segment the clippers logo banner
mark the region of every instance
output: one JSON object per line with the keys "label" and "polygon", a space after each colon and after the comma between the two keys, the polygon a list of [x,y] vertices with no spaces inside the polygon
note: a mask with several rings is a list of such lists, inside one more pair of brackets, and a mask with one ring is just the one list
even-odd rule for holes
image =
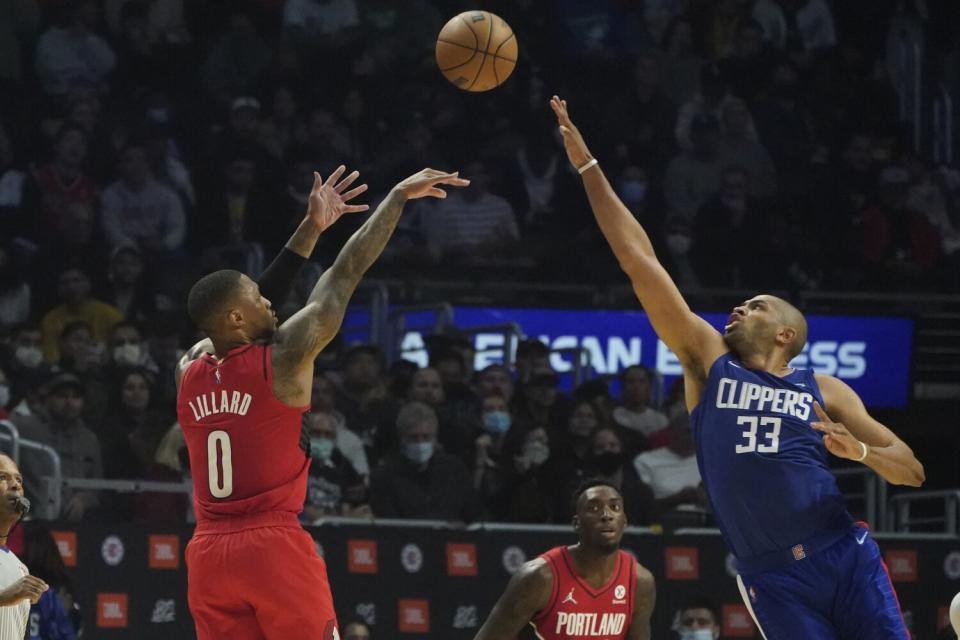
{"label": "clippers logo banner", "polygon": [[695,580],[699,579],[699,550],[694,547],[667,547],[665,550],[665,571],[667,579],[672,580]]}
{"label": "clippers logo banner", "polygon": [[747,608],[741,604],[736,604],[732,605],[724,605],[722,609],[722,633],[723,637],[751,638],[755,636],[755,626]]}
{"label": "clippers logo banner", "polygon": [[101,593],[97,595],[97,626],[104,628],[124,628],[128,626],[128,595],[125,593]]}
{"label": "clippers logo banner", "polygon": [[[454,322],[458,327],[487,326],[517,323],[527,337],[537,338],[555,350],[580,348],[587,352],[590,367],[599,375],[614,374],[629,365],[640,363],[656,369],[663,375],[666,388],[681,372],[679,360],[656,335],[645,313],[639,311],[464,307],[455,307]],[[792,365],[843,378],[870,407],[904,407],[909,399],[909,380],[913,335],[913,321],[905,318],[885,317],[811,315],[807,317],[810,341]],[[478,371],[491,364],[503,362],[504,333],[478,332],[472,336],[476,353],[474,367]],[[423,366],[429,364],[422,333],[412,329],[401,338],[402,356]],[[573,370],[571,354],[552,353],[550,362],[557,372],[563,374]],[[413,313],[405,315],[409,327],[433,326],[433,314]],[[698,314],[721,332],[729,312]],[[357,309],[348,316],[347,326],[362,326],[370,317]],[[563,385],[569,386],[570,376],[563,376]]]}
{"label": "clippers logo banner", "polygon": [[888,550],[884,555],[884,561],[886,564],[890,577],[893,582],[916,582],[918,579],[918,555],[916,550]]}
{"label": "clippers logo banner", "polygon": [[478,568],[476,558],[476,548],[475,544],[465,544],[449,543],[446,545],[447,565],[447,573],[451,576],[476,576],[478,572]]}
{"label": "clippers logo banner", "polygon": [[353,573],[376,574],[378,570],[377,565],[377,543],[372,540],[348,540],[348,568],[349,572]]}
{"label": "clippers logo banner", "polygon": [[151,535],[148,539],[149,555],[148,566],[152,569],[177,569],[179,566],[179,549],[180,547],[179,536],[173,535]]}
{"label": "clippers logo banner", "polygon": [[416,599],[402,599],[398,601],[398,628],[401,633],[428,633],[430,630],[429,611],[429,601]]}
{"label": "clippers logo banner", "polygon": [[71,531],[53,531],[52,535],[65,565],[69,567],[77,567],[77,536],[75,532]]}

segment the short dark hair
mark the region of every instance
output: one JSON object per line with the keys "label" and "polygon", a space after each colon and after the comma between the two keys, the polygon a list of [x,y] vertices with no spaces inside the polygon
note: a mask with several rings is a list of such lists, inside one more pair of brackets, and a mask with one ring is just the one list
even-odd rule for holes
{"label": "short dark hair", "polygon": [[187,312],[196,325],[205,330],[209,328],[214,315],[222,310],[239,288],[240,279],[242,275],[238,270],[224,269],[206,275],[196,282],[190,290],[187,301]]}
{"label": "short dark hair", "polygon": [[605,486],[610,488],[620,494],[620,489],[609,481],[598,477],[591,477],[583,480],[576,488],[571,497],[572,512],[576,513],[579,500],[582,495],[589,489],[600,486]]}
{"label": "short dark hair", "polygon": [[93,331],[90,324],[83,320],[72,320],[65,324],[61,330],[59,336],[59,340],[64,340],[71,336],[75,333],[84,330],[88,331],[92,335]]}
{"label": "short dark hair", "polygon": [[619,374],[621,382],[625,381],[628,374],[633,371],[639,371],[644,372],[650,382],[653,383],[655,377],[652,369],[644,365],[638,364],[630,365],[622,369]]}
{"label": "short dark hair", "polygon": [[516,354],[516,358],[535,357],[545,356],[550,354],[550,348],[543,342],[534,338],[521,340],[517,345]]}
{"label": "short dark hair", "polygon": [[680,609],[680,613],[692,609],[705,609],[711,612],[716,624],[720,624],[721,618],[719,609],[715,603],[709,598],[702,594],[694,594],[685,599]]}

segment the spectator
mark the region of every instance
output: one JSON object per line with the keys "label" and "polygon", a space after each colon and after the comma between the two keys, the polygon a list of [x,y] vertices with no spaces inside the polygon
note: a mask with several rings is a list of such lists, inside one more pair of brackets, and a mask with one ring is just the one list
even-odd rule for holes
{"label": "spectator", "polygon": [[[170,131],[170,127],[165,123],[155,123],[148,127],[143,137],[144,149],[150,171],[154,178],[162,185],[174,190],[185,204],[190,207],[196,206],[196,197],[190,171],[183,162],[180,150]],[[168,117],[165,106],[154,107],[152,111],[155,115],[147,117],[164,119]]]}
{"label": "spectator", "polygon": [[336,418],[331,414],[323,412],[312,412],[305,417],[306,430],[309,437],[310,455],[312,462],[309,472],[306,501],[301,519],[307,523],[312,523],[324,516],[347,516],[356,517],[370,514],[369,507],[366,503],[366,488],[362,477],[358,474],[350,463],[336,448],[337,432]]}
{"label": "spectator", "polygon": [[382,356],[379,349],[372,345],[357,345],[352,347],[343,355],[342,380],[336,397],[335,406],[345,417],[347,427],[359,436],[366,446],[372,446],[378,422],[366,412],[371,396],[378,395],[382,385]]}
{"label": "spectator", "polygon": [[507,255],[519,239],[519,233],[513,209],[507,200],[490,192],[490,178],[485,166],[478,162],[472,162],[465,167],[464,173],[472,181],[470,186],[451,193],[437,204],[429,216],[426,226],[431,254],[438,258],[481,262],[490,262],[494,257]]}
{"label": "spectator", "polygon": [[375,518],[415,518],[470,522],[480,515],[468,470],[458,458],[437,450],[437,417],[433,409],[423,403],[410,402],[401,409],[396,424],[400,437],[400,449],[392,453],[373,471],[370,492],[370,502]]}
{"label": "spectator", "polygon": [[6,420],[9,416],[9,411],[12,407],[11,403],[12,397],[11,380],[7,373],[5,366],[0,361],[0,420]]}
{"label": "spectator", "polygon": [[557,517],[554,510],[556,487],[565,477],[564,469],[558,467],[551,457],[550,436],[544,428],[536,428],[520,434],[518,429],[504,444],[500,470],[503,477],[499,485],[499,490],[486,498],[486,505],[496,520],[508,522],[546,523],[556,521]]}
{"label": "spectator", "polygon": [[[552,485],[550,510],[558,522],[569,522],[567,516],[572,513],[569,501],[569,486],[582,482],[587,476],[587,468],[592,451],[590,435],[597,429],[608,424],[601,419],[600,411],[591,401],[583,399],[576,402],[568,416],[564,430],[552,439],[551,456],[554,467],[557,471],[556,482]],[[545,428],[546,433],[558,433]]]}
{"label": "spectator", "polygon": [[183,243],[185,232],[185,216],[179,196],[171,189],[155,180],[151,175],[143,145],[131,143],[121,152],[120,179],[111,184],[103,193],[102,199],[104,232],[111,248],[132,244],[147,254],[155,255],[178,251]]}
{"label": "spectator", "polygon": [[718,608],[712,601],[703,596],[688,597],[678,612],[676,629],[681,640],[718,640],[721,634],[720,617]]}
{"label": "spectator", "polygon": [[646,525],[656,521],[656,506],[652,490],[638,476],[636,471],[630,463],[630,459],[619,431],[612,427],[604,427],[596,428],[590,435],[589,456],[586,471],[587,476],[600,478],[610,483],[617,488],[624,500],[624,508],[628,523],[636,525]]}
{"label": "spectator", "polygon": [[156,406],[154,400],[154,375],[144,368],[131,367],[116,378],[111,409],[97,431],[104,452],[106,477],[117,479],[145,479],[150,475],[154,462],[156,450],[169,425],[169,419]]}
{"label": "spectator", "polygon": [[265,149],[272,155],[279,159],[284,158],[289,151],[298,146],[306,143],[307,137],[306,125],[300,111],[301,104],[299,98],[291,87],[282,84],[273,90],[270,108],[270,115],[262,120],[260,130]]}
{"label": "spectator", "polygon": [[664,179],[664,197],[671,213],[692,219],[699,207],[719,186],[722,161],[719,155],[719,123],[714,116],[707,114],[699,114],[692,119],[690,131],[692,149],[681,153],[670,161]]}
{"label": "spectator", "polygon": [[799,6],[796,16],[796,27],[800,35],[804,47],[809,54],[835,47],[837,43],[836,31],[831,10],[826,0],[799,0]]}
{"label": "spectator", "polygon": [[474,458],[473,462],[474,484],[482,500],[497,492],[501,487],[504,474],[501,467],[508,463],[503,457],[504,444],[513,422],[506,400],[502,396],[492,395],[483,399],[481,419],[482,433],[474,442]]}
{"label": "spectator", "polygon": [[152,283],[153,274],[144,271],[144,256],[138,246],[130,244],[116,247],[110,252],[110,261],[107,279],[108,283],[104,289],[102,299],[115,307],[122,313],[125,320],[143,325],[155,321],[158,313],[172,308],[173,302],[169,297],[160,293]]}
{"label": "spectator", "polygon": [[[175,422],[164,434],[156,448],[152,467],[148,479],[156,481],[178,483],[182,483],[192,491],[192,485],[190,480],[189,459],[181,426]],[[160,493],[144,492],[137,495],[134,502],[136,521],[142,522],[175,523],[182,523],[195,521],[192,511],[192,498],[189,494],[168,492]]]}
{"label": "spectator", "polygon": [[227,105],[232,97],[245,94],[254,88],[269,64],[271,53],[269,45],[258,32],[251,17],[238,8],[233,11],[222,32],[216,39],[199,69],[200,82],[205,93],[216,101],[217,105]]}
{"label": "spectator", "polygon": [[70,267],[59,273],[58,284],[58,291],[61,304],[53,308],[43,316],[41,323],[43,339],[44,356],[49,363],[56,363],[60,360],[59,340],[64,329],[69,323],[78,321],[84,323],[89,327],[93,341],[102,345],[106,340],[112,327],[122,320],[122,314],[114,307],[91,297],[91,284],[88,276],[82,269]]}
{"label": "spectator", "polygon": [[529,381],[531,374],[534,370],[543,370],[551,368],[550,355],[550,349],[548,345],[536,338],[526,338],[517,344],[514,363],[517,381],[521,386]]}
{"label": "spectator", "polygon": [[360,23],[360,14],[355,0],[335,0],[319,3],[308,0],[288,0],[284,7],[283,24],[292,34],[305,43],[326,48],[335,48],[348,43],[357,34]]}
{"label": "spectator", "polygon": [[761,27],[763,31],[763,41],[772,45],[777,51],[783,51],[786,46],[788,29],[786,17],[782,7],[777,0],[754,0],[751,16]]}
{"label": "spectator", "polygon": [[743,100],[748,104],[753,104],[768,83],[772,64],[775,59],[775,52],[765,48],[763,27],[752,18],[741,19],[737,27],[736,38],[732,55],[720,62],[719,67],[733,95]]}
{"label": "spectator", "polygon": [[444,386],[437,370],[431,367],[425,367],[418,370],[413,374],[408,398],[412,401],[424,403],[432,407],[437,414],[439,422],[438,440],[445,452],[469,460],[470,444],[475,436],[480,430],[481,424],[475,406],[447,402]]}
{"label": "spectator", "polygon": [[514,389],[513,381],[507,368],[501,364],[491,364],[480,371],[477,380],[477,390],[479,395],[483,397],[496,394],[505,398],[509,404],[512,402]]}
{"label": "spectator", "polygon": [[24,52],[25,44],[31,41],[34,34],[40,23],[41,14],[40,9],[36,0],[17,0],[13,2],[6,2],[0,5],[0,92],[5,93],[15,87],[22,79]]}
{"label": "spectator", "polygon": [[529,379],[522,389],[523,393],[519,395],[515,404],[516,408],[517,421],[526,429],[541,427],[551,430],[561,423],[561,417],[567,405],[566,400],[557,389],[560,381],[559,376],[551,369],[542,367],[532,371]]}
{"label": "spectator", "polygon": [[152,375],[156,375],[159,370],[158,365],[153,361],[141,327],[136,323],[128,321],[120,321],[112,330],[107,343],[107,362],[108,374],[119,372],[132,368],[143,368]]}
{"label": "spectator", "polygon": [[7,371],[10,375],[13,403],[8,409],[14,414],[31,415],[31,406],[37,407],[43,404],[37,401],[38,386],[36,381],[47,376],[50,366],[44,362],[42,346],[42,335],[38,326],[28,323],[18,327],[13,331],[10,342],[12,357],[7,363]]}
{"label": "spectator", "polygon": [[341,412],[337,411],[335,407],[336,387],[323,371],[316,370],[314,375],[311,396],[311,411],[325,413],[334,419],[336,428],[336,448],[351,464],[356,472],[365,479],[369,476],[370,470],[366,453],[362,442],[358,436],[346,426],[346,420]]}
{"label": "spectator", "polygon": [[31,287],[25,280],[16,263],[9,244],[0,245],[0,330],[7,330],[28,320],[31,312]]}
{"label": "spectator", "polygon": [[685,411],[678,411],[671,419],[669,427],[670,442],[667,446],[641,453],[634,459],[634,465],[640,479],[651,488],[655,496],[658,509],[661,513],[677,509],[682,511],[701,510],[706,508],[707,502],[696,460],[696,451],[689,425],[689,417]]}
{"label": "spectator", "polygon": [[99,24],[99,4],[93,0],[82,0],[65,4],[65,19],[61,26],[50,27],[39,39],[36,49],[35,69],[44,91],[51,96],[62,96],[76,88],[91,87],[99,89],[116,64],[116,55],[105,40],[94,32]]}
{"label": "spectator", "polygon": [[[46,410],[47,422],[25,421],[18,423],[21,437],[39,442],[53,448],[60,457],[61,472],[64,477],[83,478],[103,478],[103,468],[100,444],[96,434],[88,428],[81,417],[84,411],[84,386],[78,377],[69,373],[62,373],[55,376],[47,385]],[[72,522],[81,520],[89,509],[100,504],[96,493],[91,491],[63,489],[61,496],[61,511],[59,517]],[[36,456],[25,452],[23,463],[25,484],[33,486],[33,496],[41,495],[39,489],[46,471]]]}
{"label": "spectator", "polygon": [[670,23],[664,36],[663,45],[664,53],[660,60],[661,80],[664,92],[674,105],[684,105],[700,94],[700,76],[704,61],[698,54],[695,46],[693,25],[689,17],[679,16]]}
{"label": "spectator", "polygon": [[619,405],[612,411],[612,422],[625,429],[629,450],[640,451],[664,446],[668,440],[666,429],[668,422],[664,414],[650,406],[653,392],[653,386],[656,381],[653,371],[641,365],[631,365],[620,372],[621,394]]}
{"label": "spectator", "polygon": [[752,123],[752,118],[745,102],[739,99],[731,99],[725,103],[721,109],[721,125],[720,154],[726,166],[742,166],[749,176],[750,194],[758,198],[768,198],[773,196],[777,191],[776,171],[768,151],[757,139],[755,130]]}

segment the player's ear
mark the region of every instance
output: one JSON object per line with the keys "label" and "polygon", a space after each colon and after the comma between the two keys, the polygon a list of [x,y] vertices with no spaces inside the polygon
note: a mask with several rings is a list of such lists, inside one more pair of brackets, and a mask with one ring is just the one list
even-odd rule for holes
{"label": "player's ear", "polygon": [[795,339],[797,335],[797,330],[791,327],[785,326],[779,330],[778,335],[779,340],[781,344],[785,346],[789,344]]}
{"label": "player's ear", "polygon": [[227,313],[227,321],[230,328],[236,328],[245,324],[244,317],[242,311],[238,308],[232,308]]}

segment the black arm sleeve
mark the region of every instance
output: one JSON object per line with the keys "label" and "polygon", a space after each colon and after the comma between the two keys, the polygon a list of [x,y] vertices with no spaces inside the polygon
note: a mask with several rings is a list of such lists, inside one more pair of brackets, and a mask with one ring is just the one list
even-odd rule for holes
{"label": "black arm sleeve", "polygon": [[278,307],[284,303],[292,290],[295,281],[301,269],[308,260],[284,247],[272,262],[262,273],[258,281],[261,294]]}

